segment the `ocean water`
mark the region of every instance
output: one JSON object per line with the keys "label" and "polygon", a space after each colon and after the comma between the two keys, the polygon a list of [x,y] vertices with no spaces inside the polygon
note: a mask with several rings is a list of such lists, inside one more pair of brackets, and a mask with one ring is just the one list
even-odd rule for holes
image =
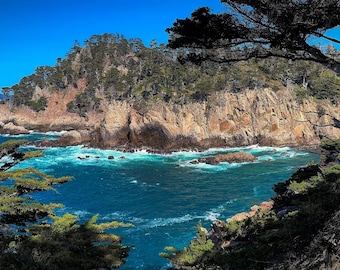
{"label": "ocean water", "polygon": [[[35,193],[31,196],[44,203],[62,203],[65,207],[58,210],[58,214],[70,213],[78,215],[83,221],[98,213],[100,221],[107,222],[112,220],[133,223],[134,227],[116,229],[111,231],[122,236],[124,245],[133,245],[126,263],[121,269],[165,269],[170,266],[169,261],[158,256],[166,246],[185,247],[195,235],[195,227],[200,220],[206,228],[216,219],[224,220],[239,212],[246,211],[253,205],[269,199],[273,195],[272,186],[276,183],[286,180],[297,168],[305,166],[311,161],[318,162],[319,155],[286,148],[261,147],[255,146],[244,148],[212,149],[202,152],[179,152],[166,155],[149,154],[143,151],[132,153],[124,153],[119,151],[94,149],[80,146],[62,148],[44,148],[45,156],[20,163],[15,168],[33,166],[47,173],[57,176],[69,175],[75,177],[72,181],[56,187],[56,192],[52,191]],[[252,153],[259,159],[253,163],[232,164],[222,163],[217,166],[202,164],[194,165],[189,162],[200,157],[241,150]],[[35,140],[41,137],[55,139],[59,134],[44,134],[34,133],[28,136],[16,136]],[[0,141],[8,140],[12,136],[0,136]],[[108,159],[111,155],[115,159]]]}

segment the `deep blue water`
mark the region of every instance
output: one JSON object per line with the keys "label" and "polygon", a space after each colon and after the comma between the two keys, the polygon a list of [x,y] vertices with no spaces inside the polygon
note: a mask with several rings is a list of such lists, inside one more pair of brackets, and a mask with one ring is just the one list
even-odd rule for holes
{"label": "deep blue water", "polygon": [[[246,211],[253,205],[269,199],[273,195],[272,186],[276,183],[286,180],[298,168],[304,166],[309,162],[319,160],[319,155],[294,150],[289,148],[256,147],[224,149],[213,149],[203,152],[181,152],[168,155],[158,155],[142,152],[126,153],[110,150],[89,149],[78,146],[63,148],[52,148],[44,149],[45,157],[29,160],[21,163],[15,167],[33,166],[48,173],[58,176],[70,175],[74,177],[73,181],[56,187],[57,192],[50,191],[32,194],[36,199],[45,203],[54,202],[64,204],[64,208],[57,212],[61,214],[68,212],[78,215],[83,221],[98,213],[100,216],[99,221],[109,221],[114,220],[133,223],[134,227],[117,229],[113,231],[123,237],[123,245],[134,245],[126,264],[120,269],[165,269],[170,263],[158,255],[167,245],[183,249],[195,235],[195,227],[200,220],[206,228],[215,219],[226,219],[239,212]],[[239,150],[250,152],[259,158],[255,163],[208,165],[193,165],[189,162],[199,157]],[[29,136],[32,140],[42,137],[57,137],[50,134],[34,134]],[[0,136],[0,142],[11,137]],[[108,156],[114,156],[114,160],[109,160]]]}

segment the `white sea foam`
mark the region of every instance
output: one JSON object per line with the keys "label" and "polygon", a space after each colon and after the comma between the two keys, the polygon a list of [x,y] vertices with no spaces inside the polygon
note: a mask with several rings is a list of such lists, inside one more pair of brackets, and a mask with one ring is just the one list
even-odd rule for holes
{"label": "white sea foam", "polygon": [[276,151],[280,152],[287,151],[292,151],[292,149],[288,147],[270,147]]}
{"label": "white sea foam", "polygon": [[222,204],[216,207],[211,209],[205,213],[202,217],[198,217],[200,218],[203,218],[205,220],[213,221],[217,220],[228,207],[230,207],[230,205],[236,202],[236,199],[231,199],[233,200],[229,200]]}
{"label": "white sea foam", "polygon": [[259,156],[258,155],[257,160],[262,161],[273,161],[274,159],[274,157],[270,155],[261,155],[263,156]]}
{"label": "white sea foam", "polygon": [[81,218],[92,216],[93,215],[89,212],[85,210],[76,210],[71,212],[73,213],[73,214]]}
{"label": "white sea foam", "polygon": [[1,134],[1,136],[5,137],[9,137],[13,138],[11,137],[18,138],[27,136],[27,134],[18,134],[14,135],[8,134]]}
{"label": "white sea foam", "polygon": [[[178,158],[177,162],[178,166],[183,167],[189,167],[197,169],[201,171],[222,171],[227,170],[231,168],[240,167],[246,164],[249,164],[249,162],[239,163],[232,163],[222,162],[217,165],[211,165],[203,163],[193,164],[192,165],[191,161],[196,160],[200,157],[212,156],[221,153],[228,153],[232,152],[243,151],[251,153],[257,157],[257,161],[254,163],[262,162],[266,162],[286,158],[292,158],[301,153],[286,147],[266,147],[255,145],[246,147],[228,148],[212,148],[202,152],[183,152],[173,153],[172,156]],[[303,155],[307,153],[302,152]]]}
{"label": "white sea foam", "polygon": [[209,172],[226,171],[233,168],[238,168],[246,164],[249,164],[249,162],[237,163],[220,162],[218,165],[214,165],[203,163],[201,163],[193,164],[187,161],[177,164],[181,167],[188,167],[196,169],[202,172]]}
{"label": "white sea foam", "polygon": [[141,227],[147,228],[151,228],[167,226],[172,225],[178,223],[182,223],[187,222],[191,220],[195,219],[195,217],[191,215],[188,214],[181,217],[167,218],[156,218],[149,220],[149,222],[145,225]]}
{"label": "white sea foam", "polygon": [[251,145],[247,147],[244,148],[248,149],[253,149],[262,148],[257,144],[253,144],[255,145]]}
{"label": "white sea foam", "polygon": [[285,166],[285,171],[296,171],[296,167],[292,166],[287,166],[286,168]]}
{"label": "white sea foam", "polygon": [[218,219],[221,215],[220,213],[210,211],[208,212],[207,213],[207,214],[204,218],[205,220],[214,221]]}
{"label": "white sea foam", "polygon": [[14,160],[11,156],[5,155],[7,156],[3,156],[0,160],[0,164],[1,163],[5,164],[3,163],[9,163],[14,161]]}
{"label": "white sea foam", "polygon": [[257,187],[253,187],[253,195],[254,197],[258,197],[259,195],[259,188],[260,190],[261,186],[255,186]]}
{"label": "white sea foam", "polygon": [[194,159],[203,155],[206,152],[190,151],[180,151],[178,152],[174,152],[170,155],[169,156],[176,158],[179,160],[187,160]]}
{"label": "white sea foam", "polygon": [[127,213],[117,212],[112,213],[107,215],[102,218],[104,220],[120,220],[134,224],[136,227],[133,229],[141,230],[170,226],[176,224],[185,223],[194,220],[199,220],[214,221],[218,219],[222,214],[217,211],[211,210],[201,215],[196,215],[186,214],[182,216],[177,217],[159,218],[148,219],[136,217],[132,216]]}
{"label": "white sea foam", "polygon": [[[190,164],[190,161],[201,157],[214,155],[220,153],[234,152],[243,150],[245,151],[249,151],[254,154],[259,154],[258,158],[261,161],[265,161],[272,160],[278,157],[284,158],[293,157],[297,154],[296,152],[287,147],[282,148],[264,147],[260,147],[257,145],[247,147],[231,148],[212,148],[202,152],[194,151],[190,151],[174,152],[169,155],[164,155],[149,153],[145,150],[139,150],[132,153],[127,153],[114,150],[105,150],[93,148],[86,148],[81,145],[78,146],[71,146],[64,148],[49,148],[46,150],[54,156],[58,157],[59,161],[64,160],[70,162],[88,162],[97,161],[100,159],[101,162],[111,156],[114,158],[108,161],[120,162],[139,161],[161,161],[167,163],[171,163],[175,160],[180,167],[187,166],[196,167],[202,169],[224,170],[229,168],[231,164],[225,163],[221,163],[220,166],[215,166],[200,164]],[[259,153],[266,152],[263,156]]]}
{"label": "white sea foam", "polygon": [[60,136],[67,132],[68,131],[54,131],[42,132],[30,131],[30,134],[35,135],[45,135],[56,136]]}
{"label": "white sea foam", "polygon": [[131,219],[129,217],[130,213],[118,211],[117,212],[113,212],[102,217],[100,217],[104,220],[129,220],[130,223],[131,221]]}
{"label": "white sea foam", "polygon": [[[195,160],[201,157],[211,156],[220,153],[226,153],[244,150],[253,154],[257,157],[256,163],[268,162],[280,159],[293,158],[297,155],[305,155],[309,153],[295,151],[287,147],[280,148],[274,147],[265,147],[254,145],[248,147],[230,148],[212,148],[202,152],[194,151],[189,151],[175,152],[169,155],[164,155],[149,153],[145,150],[141,150],[129,153],[113,150],[105,150],[94,148],[89,148],[82,145],[72,146],[64,148],[51,148],[45,149],[46,157],[42,158],[38,158],[32,161],[27,162],[43,163],[46,167],[59,165],[57,163],[66,163],[73,164],[77,166],[82,165],[118,167],[131,162],[158,162],[175,165],[181,167],[186,167],[197,170],[204,173],[210,173],[222,171],[227,171],[231,169],[241,167],[248,163],[231,163],[223,162],[217,165],[211,165],[203,163],[193,164],[189,162]],[[110,156],[114,157],[109,159]]]}

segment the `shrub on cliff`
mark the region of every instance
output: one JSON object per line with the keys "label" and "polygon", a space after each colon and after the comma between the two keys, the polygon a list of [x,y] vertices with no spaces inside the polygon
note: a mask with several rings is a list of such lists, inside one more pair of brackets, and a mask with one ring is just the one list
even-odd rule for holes
{"label": "shrub on cliff", "polygon": [[[54,214],[54,210],[63,206],[51,203],[48,205],[36,202],[28,195],[32,192],[47,190],[53,190],[52,185],[61,184],[70,180],[70,177],[64,177],[56,178],[33,168],[24,168],[8,171],[0,170],[0,217],[0,264],[3,269],[97,269],[110,269],[118,267],[123,264],[130,248],[122,245],[120,237],[105,230],[130,225],[119,222],[97,223],[98,215],[94,216],[85,223],[80,224],[78,217],[67,213],[60,217]],[[19,152],[19,146],[27,141],[13,140],[0,144],[1,155]],[[21,153],[20,158],[26,159],[43,155],[40,150]]]}
{"label": "shrub on cliff", "polygon": [[[338,226],[334,226],[334,217],[339,212],[340,200],[340,166],[332,162],[323,166],[312,164],[305,168],[301,168],[286,181],[275,186],[276,194],[273,198],[274,204],[272,210],[258,210],[254,216],[247,216],[241,221],[233,221],[225,223],[221,227],[221,233],[224,239],[214,249],[206,251],[202,256],[196,259],[194,264],[186,259],[191,253],[193,243],[197,246],[199,242],[191,242],[188,247],[182,250],[178,250],[168,257],[178,269],[190,269],[194,265],[198,269],[212,267],[226,269],[298,269],[296,262],[293,268],[290,265],[292,260],[297,261],[307,269],[315,269],[340,266],[340,261],[336,254],[339,249],[340,233]],[[329,149],[333,149],[332,142],[322,142]],[[321,249],[315,249],[316,241],[319,241]],[[321,230],[328,240],[319,234]]]}
{"label": "shrub on cliff", "polygon": [[4,155],[14,153],[17,149],[18,151],[19,146],[20,146],[28,142],[27,140],[16,140],[12,139],[14,140],[9,140],[4,142],[0,144],[0,158]]}
{"label": "shrub on cliff", "polygon": [[161,256],[165,258],[170,259],[175,266],[192,266],[203,263],[206,259],[210,257],[214,249],[214,245],[212,241],[207,239],[204,231],[200,221],[196,228],[197,232],[197,237],[191,241],[190,246],[183,252],[178,250],[173,247],[169,247],[165,248],[165,252],[160,253],[160,257]]}
{"label": "shrub on cliff", "polygon": [[37,112],[45,110],[45,109],[47,105],[47,98],[44,96],[40,97],[38,100],[34,101],[36,100],[31,100],[29,104],[32,109]]}

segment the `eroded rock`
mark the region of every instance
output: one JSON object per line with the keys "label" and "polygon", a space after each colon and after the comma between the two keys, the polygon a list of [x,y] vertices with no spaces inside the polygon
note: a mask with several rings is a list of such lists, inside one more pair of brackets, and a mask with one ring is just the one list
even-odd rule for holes
{"label": "eroded rock", "polygon": [[204,163],[212,165],[217,165],[222,162],[234,163],[251,162],[252,162],[258,159],[250,153],[244,152],[245,151],[241,151],[237,152],[224,154],[219,154],[213,157],[207,157],[199,158],[198,160],[190,162],[193,164],[202,163]]}
{"label": "eroded rock", "polygon": [[16,125],[12,122],[5,123],[1,122],[0,123],[0,133],[5,134],[15,135],[24,134],[29,134],[29,131],[25,128],[21,126]]}

